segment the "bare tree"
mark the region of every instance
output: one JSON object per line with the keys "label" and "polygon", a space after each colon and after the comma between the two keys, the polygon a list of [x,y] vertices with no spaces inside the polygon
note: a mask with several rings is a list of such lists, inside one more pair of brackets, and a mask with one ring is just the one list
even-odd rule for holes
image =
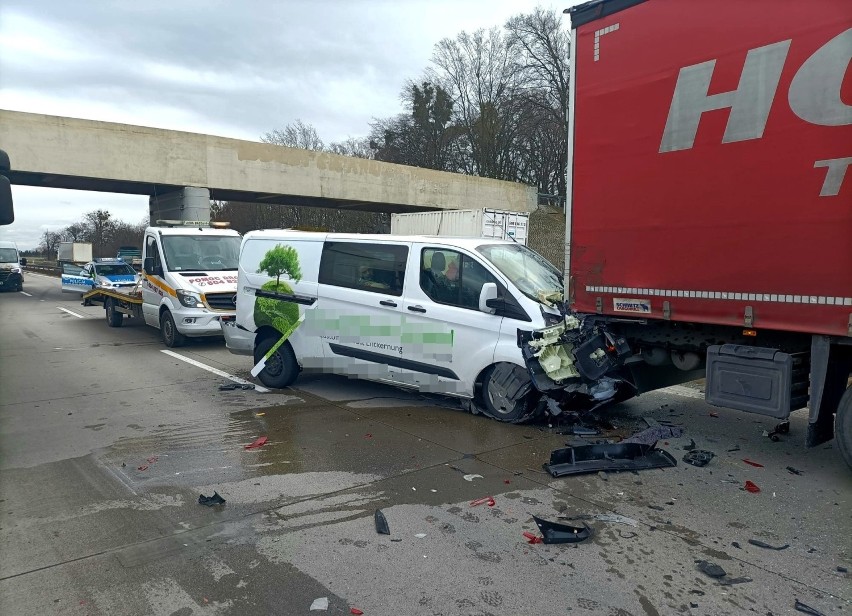
{"label": "bare tree", "polygon": [[514,69],[526,94],[525,103],[528,109],[522,138],[526,143],[530,158],[525,180],[538,185],[540,192],[565,196],[565,170],[567,142],[567,118],[569,103],[569,35],[558,13],[537,8],[533,13],[513,17],[506,22],[508,48],[514,64]]}
{"label": "bare tree", "polygon": [[518,75],[509,53],[505,39],[497,28],[488,31],[478,30],[472,34],[463,31],[454,39],[444,39],[436,45],[432,60],[434,67],[426,71],[432,80],[449,93],[453,100],[454,122],[465,138],[456,140],[457,158],[460,162],[461,171],[492,178],[514,180],[516,175],[512,158],[514,143],[517,132],[517,101],[519,90]]}
{"label": "bare tree", "polygon": [[62,241],[62,236],[57,232],[46,230],[42,236],[39,248],[44,254],[45,258],[49,260],[56,257],[59,243]]}
{"label": "bare tree", "polygon": [[84,214],[84,222],[88,231],[86,235],[87,239],[93,244],[93,256],[103,257],[106,249],[109,248],[105,245],[112,240],[112,236],[116,226],[116,221],[112,219],[112,215],[108,211],[99,209]]}
{"label": "bare tree", "polygon": [[316,151],[323,151],[324,145],[313,125],[304,123],[299,118],[293,123],[289,124],[283,129],[276,129],[265,134],[261,139],[263,142],[278,145],[309,150]]}
{"label": "bare tree", "polygon": [[64,241],[78,242],[84,238],[87,232],[87,228],[85,224],[79,222],[75,222],[70,225],[59,232],[63,237]]}
{"label": "bare tree", "polygon": [[340,155],[366,159],[372,159],[374,156],[374,151],[370,148],[370,138],[355,138],[351,136],[340,142],[332,142],[328,147],[328,151]]}

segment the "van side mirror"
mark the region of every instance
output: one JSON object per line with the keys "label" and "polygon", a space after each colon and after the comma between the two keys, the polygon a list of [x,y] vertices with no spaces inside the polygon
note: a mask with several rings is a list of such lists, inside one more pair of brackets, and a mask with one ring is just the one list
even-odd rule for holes
{"label": "van side mirror", "polygon": [[484,283],[480,291],[479,302],[479,310],[489,314],[495,314],[498,301],[498,295],[497,284],[493,283]]}
{"label": "van side mirror", "polygon": [[163,275],[162,269],[155,266],[154,261],[154,257],[145,257],[143,264],[143,269],[146,274],[151,275]]}
{"label": "van side mirror", "polygon": [[26,258],[22,258],[20,259],[20,263],[22,266],[26,266],[27,264],[27,260]]}
{"label": "van side mirror", "polygon": [[5,151],[0,150],[0,225],[8,225],[14,223],[14,214],[13,199],[10,180],[7,175],[11,170],[10,159]]}

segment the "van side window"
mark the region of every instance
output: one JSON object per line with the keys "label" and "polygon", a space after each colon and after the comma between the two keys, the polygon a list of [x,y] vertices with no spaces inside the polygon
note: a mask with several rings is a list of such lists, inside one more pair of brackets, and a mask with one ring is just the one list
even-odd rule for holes
{"label": "van side window", "polygon": [[326,242],[323,247],[319,272],[319,283],[397,296],[401,296],[403,291],[405,268],[408,255],[408,246],[350,242]]}
{"label": "van side window", "polygon": [[479,262],[468,256],[452,250],[427,248],[421,251],[420,283],[423,290],[430,298],[437,302],[474,310],[478,310],[480,293],[483,285],[487,282],[498,282]]}

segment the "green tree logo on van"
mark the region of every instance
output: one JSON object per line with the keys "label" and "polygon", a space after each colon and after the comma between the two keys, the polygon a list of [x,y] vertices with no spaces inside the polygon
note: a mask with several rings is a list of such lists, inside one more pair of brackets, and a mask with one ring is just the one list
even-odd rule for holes
{"label": "green tree logo on van", "polygon": [[[287,282],[279,280],[284,273],[291,280],[298,281],[302,278],[297,251],[292,247],[279,244],[267,252],[259,265],[257,273],[265,273],[271,278],[276,278],[264,284],[261,288],[266,291],[285,294],[293,294],[293,290]],[[297,304],[272,298],[256,297],[254,315],[255,323],[258,328],[269,324],[287,337],[297,326],[299,319],[299,309]]]}

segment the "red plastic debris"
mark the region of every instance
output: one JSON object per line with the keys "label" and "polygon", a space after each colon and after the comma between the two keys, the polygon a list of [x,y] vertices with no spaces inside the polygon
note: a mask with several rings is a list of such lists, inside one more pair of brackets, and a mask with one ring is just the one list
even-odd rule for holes
{"label": "red plastic debris", "polygon": [[146,461],[150,464],[158,461],[158,457],[157,456],[148,457]]}
{"label": "red plastic debris", "polygon": [[148,469],[148,465],[142,465],[138,467],[137,470],[142,471],[144,471]]}
{"label": "red plastic debris", "polygon": [[353,607],[353,608],[350,609],[350,613],[357,616],[363,615],[365,613],[361,610]]}
{"label": "red plastic debris", "polygon": [[751,465],[751,466],[760,468],[764,468],[764,465],[761,464],[750,460],[748,459],[743,459],[742,461],[747,464]]}
{"label": "red plastic debris", "polygon": [[260,437],[250,444],[245,446],[246,450],[258,448],[262,446],[266,443],[268,438],[265,436]]}
{"label": "red plastic debris", "polygon": [[745,489],[749,492],[754,493],[758,493],[761,491],[759,487],[755,484],[749,480],[748,479],[745,483]]}
{"label": "red plastic debris", "polygon": [[476,506],[487,503],[489,507],[495,507],[496,502],[492,495],[487,497],[485,497],[472,501],[470,504],[471,507]]}
{"label": "red plastic debris", "polygon": [[509,484],[511,483],[510,480],[506,479],[508,480],[504,480],[504,484]]}
{"label": "red plastic debris", "polygon": [[523,536],[528,539],[528,543],[531,544],[543,543],[543,539],[529,532],[523,532]]}
{"label": "red plastic debris", "polygon": [[364,438],[371,438],[374,436],[370,433],[368,433],[364,435]]}
{"label": "red plastic debris", "polygon": [[717,418],[719,417],[718,413],[714,412],[709,412],[709,415],[712,417]]}

